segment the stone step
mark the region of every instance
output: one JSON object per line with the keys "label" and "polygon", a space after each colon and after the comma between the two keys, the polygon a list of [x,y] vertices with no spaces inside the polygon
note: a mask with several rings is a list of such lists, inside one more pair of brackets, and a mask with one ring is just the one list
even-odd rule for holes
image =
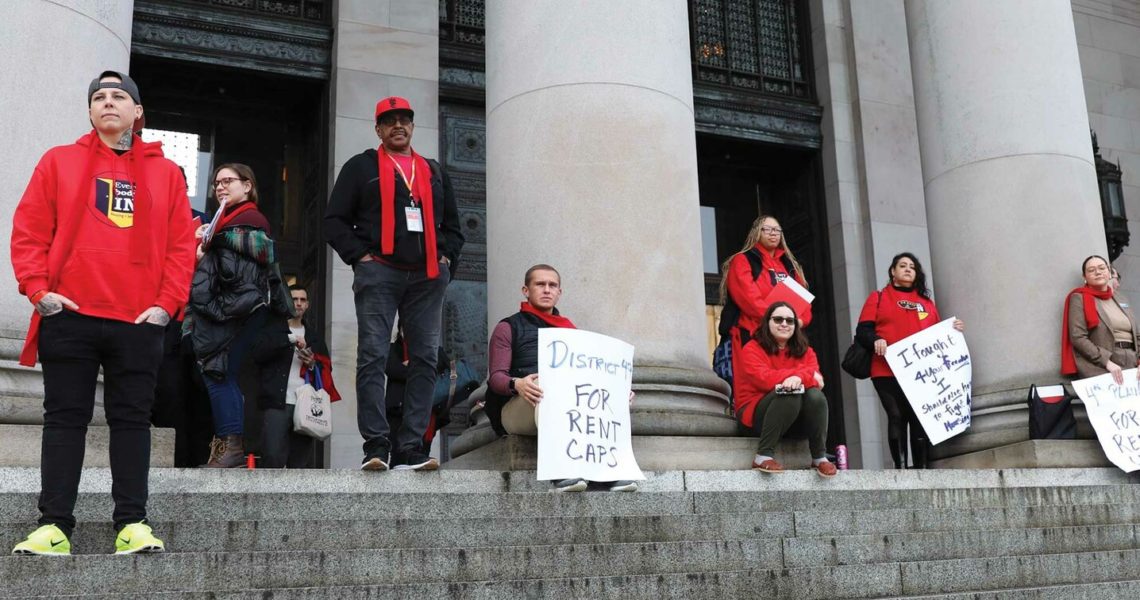
{"label": "stone step", "polygon": [[1111,551],[1004,557],[960,559],[906,563],[901,563],[902,595],[927,595],[1001,590],[1028,587],[1044,587],[1085,583],[1140,580],[1140,550]]}
{"label": "stone step", "polygon": [[[394,518],[436,518],[463,515],[473,518],[508,517],[704,514],[735,513],[753,511],[762,513],[827,510],[835,506],[862,506],[869,510],[984,509],[1079,506],[1117,504],[1140,504],[1140,486],[1105,486],[1099,487],[936,490],[861,490],[826,492],[658,492],[614,493],[602,491],[573,494],[549,492],[527,493],[496,493],[348,492],[166,492],[152,491],[148,505],[151,518],[156,521],[184,519],[262,520],[311,518],[316,507],[340,519],[373,520],[378,513]],[[0,521],[35,520],[37,492],[0,493]],[[112,507],[110,493],[80,493],[75,514],[79,520],[96,521],[107,519]]]}
{"label": "stone step", "polygon": [[829,537],[787,537],[783,539],[784,566],[791,568],[811,566],[933,561],[955,559],[1140,549],[1136,525],[1112,524],[1111,525],[1020,529],[979,530]]}
{"label": "stone step", "polygon": [[1053,600],[1071,600],[1079,598],[1083,600],[1097,600],[1132,599],[1140,597],[1140,580],[1128,580],[1043,587],[1025,587],[979,592],[975,591],[945,594],[897,597],[888,600]]}
{"label": "stone step", "polygon": [[[21,396],[10,390],[0,397],[0,423],[9,424],[36,425],[42,425],[44,421],[44,413],[42,388],[33,396]],[[101,399],[97,403],[94,410],[91,425],[106,426],[106,418]]]}
{"label": "stone step", "polygon": [[[515,581],[404,585],[350,586],[311,588],[282,588],[271,590],[238,590],[226,592],[168,592],[148,593],[146,597],[158,600],[262,600],[271,597],[275,600],[308,600],[334,598],[358,598],[364,600],[422,600],[426,598],[446,598],[458,600],[489,600],[508,597],[543,598],[590,598],[621,600],[693,599],[733,597],[756,597],[798,600],[794,587],[786,586],[782,596],[778,586],[758,580],[760,575],[753,571],[723,572],[700,574],[668,574],[597,578],[547,579]],[[1041,587],[1023,587],[1000,590],[914,596],[893,596],[884,600],[1062,600],[1119,600],[1136,598],[1140,593],[1140,579]],[[138,594],[96,594],[49,596],[57,599],[135,600]],[[38,595],[15,598],[50,598]]]}
{"label": "stone step", "polygon": [[[1080,489],[1107,489],[1140,483],[1140,473],[1130,475],[1113,469],[1020,469],[1014,470],[942,471],[847,471],[828,481],[806,470],[775,475],[749,471],[646,471],[641,491],[658,492],[809,492],[822,493],[870,491],[879,492],[936,491],[952,495],[963,489],[993,492],[1034,488]],[[297,491],[358,492],[392,491],[424,494],[486,492],[550,492],[550,483],[536,480],[535,471],[513,471],[445,470],[429,473],[399,472],[367,473],[356,470],[306,470],[244,469],[216,470],[156,468],[150,471],[151,490],[157,493],[228,491],[288,493]],[[39,491],[39,469],[0,467],[0,492]],[[107,492],[112,487],[109,468],[90,468],[84,470],[80,491]]]}
{"label": "stone step", "polygon": [[782,570],[779,540],[748,540],[615,544],[528,546],[424,549],[365,549],[279,552],[202,552],[136,556],[88,555],[55,558],[19,556],[0,557],[0,577],[8,593],[74,594],[93,589],[142,589],[161,591],[196,589],[222,590],[337,585],[401,584],[573,577],[589,577],[746,569]]}
{"label": "stone step", "polygon": [[[157,534],[165,540],[172,551],[194,551],[207,548],[217,551],[315,550],[349,548],[412,548],[648,542],[783,538],[787,566],[927,560],[976,556],[1084,551],[1133,548],[1140,535],[1139,505],[1094,505],[1079,507],[1062,507],[1044,516],[1009,520],[970,519],[972,511],[954,511],[948,520],[933,520],[931,525],[909,530],[887,524],[880,531],[866,527],[863,535],[820,535],[804,525],[819,521],[812,513],[765,512],[571,517],[460,517],[376,519],[346,522],[331,515],[325,520],[314,514],[302,519],[241,520],[196,520],[193,513],[167,519],[151,518]],[[80,522],[72,539],[74,553],[105,553],[114,534],[109,521]],[[0,522],[0,549],[12,547],[32,529],[32,520]],[[889,523],[889,519],[870,518],[876,511],[869,512],[856,522]],[[979,509],[1001,515],[1006,509]]]}
{"label": "stone step", "polygon": [[[42,425],[16,424],[0,424],[0,465],[7,467],[39,467],[40,451],[43,429]],[[90,425],[86,435],[86,451],[84,457],[84,467],[109,467],[109,450],[110,430],[107,426]],[[150,463],[152,467],[172,467],[174,462],[175,434],[174,429],[158,428],[151,428],[151,459]]]}
{"label": "stone step", "polygon": [[[702,571],[675,570],[615,575],[589,575],[591,568],[567,577],[546,576],[510,578],[521,569],[518,562],[490,565],[475,562],[487,557],[455,554],[457,565],[424,562],[411,583],[404,578],[376,585],[387,576],[388,568],[375,562],[386,558],[373,552],[311,553],[179,554],[126,557],[75,557],[56,559],[17,557],[0,559],[7,595],[35,597],[138,597],[138,590],[147,590],[147,598],[269,598],[280,599],[349,598],[421,599],[439,597],[470,599],[514,597],[537,598],[768,598],[792,600],[818,600],[844,598],[933,598],[961,600],[968,598],[1132,598],[1140,580],[1140,551],[1124,551],[910,563],[781,569],[761,568]],[[436,567],[472,576],[480,568],[497,569],[496,580],[470,578],[442,581]],[[563,553],[568,569],[606,557],[583,550],[591,559]],[[554,558],[550,555],[537,556],[533,553],[513,556],[531,564]],[[134,590],[132,594],[93,596],[91,591]],[[621,566],[647,561],[623,556]],[[423,555],[397,556],[414,562]],[[496,558],[510,558],[510,548]]]}
{"label": "stone step", "polygon": [[799,511],[794,513],[794,530],[798,536],[843,536],[952,531],[1108,525],[1106,524],[1140,524],[1140,504],[1082,504],[1078,505],[1058,505],[960,509],[904,509],[829,511]]}
{"label": "stone step", "polygon": [[[166,600],[320,600],[348,598],[355,600],[422,600],[432,598],[446,598],[450,600],[499,600],[503,598],[629,600],[719,600],[723,598],[761,598],[779,600],[830,600],[840,598],[875,598],[867,592],[896,593],[900,590],[897,566],[869,569],[861,566],[782,571],[756,569],[752,570],[585,577],[405,584],[384,584],[250,589],[246,588],[217,591],[147,591],[147,598]],[[135,600],[139,594],[108,594],[86,593],[77,595],[41,594],[14,596],[20,598]],[[102,585],[90,591],[111,589]]]}
{"label": "stone step", "polygon": [[[359,548],[439,548],[528,545],[660,542],[712,540],[779,539],[793,534],[791,513],[744,513],[740,514],[603,517],[473,518],[403,519],[356,521],[324,520],[204,521],[152,521],[155,532],[172,552],[217,551],[329,550]],[[79,523],[71,540],[73,553],[107,554],[115,534],[110,521]],[[0,554],[22,540],[35,526],[30,522],[0,522]]]}

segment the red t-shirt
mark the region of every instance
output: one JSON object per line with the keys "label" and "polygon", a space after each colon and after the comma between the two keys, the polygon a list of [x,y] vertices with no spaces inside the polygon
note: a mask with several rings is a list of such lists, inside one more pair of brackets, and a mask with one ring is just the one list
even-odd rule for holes
{"label": "red t-shirt", "polygon": [[[875,323],[875,337],[884,339],[889,345],[940,322],[941,319],[933,300],[921,296],[915,291],[903,291],[889,285],[880,292],[873,292],[866,301],[858,319],[859,322],[871,321]],[[885,358],[874,354],[872,361],[871,377],[890,377],[894,376]]]}

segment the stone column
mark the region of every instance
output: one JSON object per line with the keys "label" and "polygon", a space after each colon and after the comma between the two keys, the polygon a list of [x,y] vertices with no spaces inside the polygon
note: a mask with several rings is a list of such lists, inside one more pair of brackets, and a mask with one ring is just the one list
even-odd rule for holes
{"label": "stone column", "polygon": [[1080,263],[1086,255],[1105,253],[1105,241],[1071,6],[1069,0],[954,0],[908,0],[906,9],[932,259],[931,266],[942,316],[957,315],[966,321],[974,371],[974,421],[970,431],[935,448],[935,456],[951,456],[1026,440],[1025,392],[1029,383],[1059,381],[1059,331],[1064,293],[1080,282]]}
{"label": "stone column", "polygon": [[733,435],[736,425],[727,417],[726,386],[710,371],[706,347],[692,86],[687,3],[682,0],[605,1],[503,0],[486,4],[488,271],[488,317],[490,325],[518,310],[524,271],[534,263],[549,263],[560,269],[564,291],[560,309],[580,327],[623,339],[636,346],[634,433],[641,435]]}
{"label": "stone column", "polygon": [[[91,129],[85,102],[87,84],[104,69],[128,71],[130,53],[133,0],[26,0],[4,5],[4,35],[0,36],[0,55],[5,57],[5,76],[12,88],[0,97],[0,112],[8,116],[0,121],[0,136],[10,150],[0,165],[0,176],[7,183],[0,192],[0,212],[9,216],[0,232],[0,260],[4,264],[0,298],[0,464],[27,465],[38,461],[38,423],[42,423],[42,380],[38,369],[21,368],[16,362],[28,325],[32,306],[19,294],[10,266],[11,216],[42,153],[53,146],[70,143]],[[106,461],[106,451],[88,450],[88,465]],[[97,430],[88,437],[93,449],[107,438]],[[95,420],[101,422],[101,409]],[[147,90],[141,90],[145,102]]]}

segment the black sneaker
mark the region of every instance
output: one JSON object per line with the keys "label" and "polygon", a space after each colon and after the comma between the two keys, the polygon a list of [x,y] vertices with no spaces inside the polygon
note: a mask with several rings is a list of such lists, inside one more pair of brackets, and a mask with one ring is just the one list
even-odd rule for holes
{"label": "black sneaker", "polygon": [[438,461],[422,451],[417,449],[397,453],[394,460],[392,470],[434,471],[438,469],[439,465]]}
{"label": "black sneaker", "polygon": [[389,469],[390,457],[390,453],[386,449],[380,451],[372,452],[366,455],[359,469],[367,471],[384,471]]}

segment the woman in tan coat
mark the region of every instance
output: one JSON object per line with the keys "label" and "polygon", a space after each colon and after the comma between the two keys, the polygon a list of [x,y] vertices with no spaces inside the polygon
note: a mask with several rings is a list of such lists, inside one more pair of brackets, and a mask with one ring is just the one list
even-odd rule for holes
{"label": "woman in tan coat", "polygon": [[1086,378],[1110,372],[1118,385],[1123,383],[1123,370],[1138,366],[1137,348],[1140,343],[1136,321],[1128,299],[1119,292],[1114,292],[1111,285],[1111,268],[1104,258],[1095,255],[1087,258],[1081,266],[1085,285],[1070,291],[1065,308],[1062,335],[1062,374]]}

